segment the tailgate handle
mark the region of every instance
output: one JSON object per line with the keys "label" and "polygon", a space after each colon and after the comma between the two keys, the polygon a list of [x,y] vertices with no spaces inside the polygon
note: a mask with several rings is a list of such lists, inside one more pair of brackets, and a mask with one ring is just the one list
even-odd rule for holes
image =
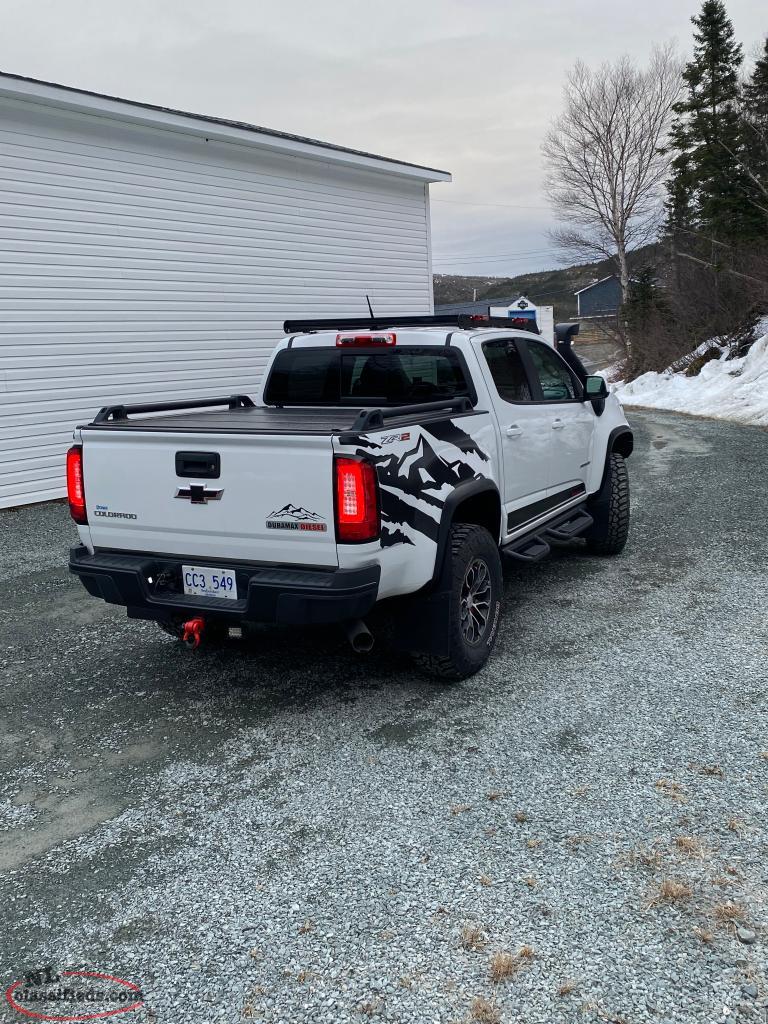
{"label": "tailgate handle", "polygon": [[175,460],[176,475],[180,477],[203,479],[218,479],[220,475],[220,453],[209,452],[181,451],[176,453]]}

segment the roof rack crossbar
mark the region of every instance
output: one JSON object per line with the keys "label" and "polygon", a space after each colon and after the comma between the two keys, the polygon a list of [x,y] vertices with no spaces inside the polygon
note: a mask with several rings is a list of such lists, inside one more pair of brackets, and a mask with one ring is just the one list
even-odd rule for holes
{"label": "roof rack crossbar", "polygon": [[230,409],[254,407],[254,403],[248,395],[237,394],[224,397],[136,404],[107,406],[100,409],[93,419],[93,425],[113,421],[126,420],[130,414],[155,413],[212,407],[226,405]]}
{"label": "roof rack crossbar", "polygon": [[527,330],[539,334],[535,321],[518,318],[495,317],[479,314],[454,314],[376,316],[372,317],[339,317],[322,319],[286,320],[283,325],[285,334],[300,334],[326,330],[378,330],[386,328],[424,327],[442,326],[468,330],[489,327]]}
{"label": "roof rack crossbar", "polygon": [[411,405],[361,409],[350,429],[351,433],[359,433],[383,427],[385,419],[403,416],[408,416],[441,411],[449,411],[463,413],[472,411],[473,406],[469,396],[459,396],[445,400]]}

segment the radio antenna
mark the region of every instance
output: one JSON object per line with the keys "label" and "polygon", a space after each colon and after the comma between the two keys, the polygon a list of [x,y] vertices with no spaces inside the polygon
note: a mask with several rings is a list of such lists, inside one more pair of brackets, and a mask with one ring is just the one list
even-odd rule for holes
{"label": "radio antenna", "polygon": [[366,299],[368,306],[371,320],[374,320],[374,314],[372,308],[372,307],[369,296],[366,293]]}

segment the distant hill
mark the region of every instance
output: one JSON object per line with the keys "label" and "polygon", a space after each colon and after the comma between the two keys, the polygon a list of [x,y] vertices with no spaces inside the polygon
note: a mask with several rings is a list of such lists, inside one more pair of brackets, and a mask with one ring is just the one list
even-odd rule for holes
{"label": "distant hill", "polygon": [[[605,277],[615,272],[611,261],[606,261],[584,264],[508,277],[490,277],[435,274],[433,278],[434,298],[435,305],[473,301],[473,289],[477,289],[477,301],[492,300],[496,297],[514,297],[524,294],[538,305],[554,305],[555,322],[571,319],[576,313],[576,301],[574,292],[588,285],[591,281]],[[632,254],[632,264],[638,267],[655,262],[655,246],[646,246]]]}

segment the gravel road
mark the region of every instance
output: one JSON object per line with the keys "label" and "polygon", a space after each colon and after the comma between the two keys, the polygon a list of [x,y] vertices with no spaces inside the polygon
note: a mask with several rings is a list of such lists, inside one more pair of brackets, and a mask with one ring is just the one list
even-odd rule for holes
{"label": "gravel road", "polygon": [[[768,432],[728,424],[632,411],[637,447],[630,462],[634,520],[625,554],[606,561],[566,551],[541,564],[506,569],[506,609],[496,654],[483,672],[460,686],[436,686],[379,645],[367,659],[356,658],[334,632],[268,631],[251,651],[235,645],[197,655],[89,597],[66,572],[66,552],[75,535],[62,504],[0,513],[0,700],[0,957],[4,985],[43,965],[105,971],[142,985],[146,1008],[114,1019],[184,1024],[261,1020],[273,1022],[608,1022],[680,1024],[768,1020],[765,957],[768,936],[766,613]],[[0,1019],[27,1020],[4,1004]]]}

